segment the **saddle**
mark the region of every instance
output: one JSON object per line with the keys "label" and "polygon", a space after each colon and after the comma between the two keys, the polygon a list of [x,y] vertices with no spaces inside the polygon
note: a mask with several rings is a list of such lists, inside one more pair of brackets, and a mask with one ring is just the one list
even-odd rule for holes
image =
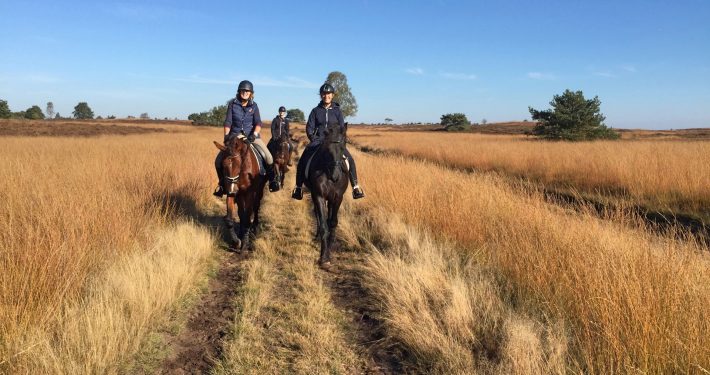
{"label": "saddle", "polygon": [[[259,173],[261,176],[265,176],[267,172],[266,173],[265,160],[265,155],[256,147],[251,143],[247,142],[249,146],[250,151],[254,154],[258,164],[259,168]],[[236,137],[239,139],[246,140],[247,136],[241,134]]]}
{"label": "saddle", "polygon": [[[310,166],[311,162],[315,156],[316,156],[317,152],[314,152],[308,159],[306,162],[305,171],[305,178],[308,179]],[[350,171],[349,161],[346,156],[347,155],[343,155],[343,158],[346,169],[346,171]]]}

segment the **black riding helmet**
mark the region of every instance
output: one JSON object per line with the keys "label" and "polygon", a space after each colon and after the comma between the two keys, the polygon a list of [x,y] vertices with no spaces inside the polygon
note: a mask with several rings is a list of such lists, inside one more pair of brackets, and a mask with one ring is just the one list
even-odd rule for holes
{"label": "black riding helmet", "polygon": [[240,82],[238,86],[238,91],[244,90],[252,92],[254,91],[253,89],[253,85],[250,81],[246,80],[244,80]]}
{"label": "black riding helmet", "polygon": [[319,92],[321,95],[327,93],[335,93],[333,86],[328,83],[325,83],[320,87]]}
{"label": "black riding helmet", "polygon": [[286,112],[286,108],[284,106],[280,106],[278,111],[281,112]]}

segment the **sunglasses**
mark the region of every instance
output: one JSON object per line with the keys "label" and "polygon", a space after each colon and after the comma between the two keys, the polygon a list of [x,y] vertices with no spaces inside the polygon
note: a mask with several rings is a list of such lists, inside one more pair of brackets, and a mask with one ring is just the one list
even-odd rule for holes
{"label": "sunglasses", "polygon": [[242,89],[243,90],[238,90],[239,93],[250,92],[251,92],[250,90],[246,90]]}

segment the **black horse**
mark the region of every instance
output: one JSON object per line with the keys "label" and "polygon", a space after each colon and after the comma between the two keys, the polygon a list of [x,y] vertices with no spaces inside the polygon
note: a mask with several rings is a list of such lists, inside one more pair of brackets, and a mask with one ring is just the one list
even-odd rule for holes
{"label": "black horse", "polygon": [[338,212],[343,199],[343,195],[349,183],[348,172],[344,157],[345,149],[346,130],[339,127],[333,127],[326,130],[323,142],[318,147],[309,163],[307,159],[300,162],[307,162],[305,185],[310,190],[314,206],[315,215],[317,220],[317,232],[316,239],[320,241],[321,248],[319,262],[320,267],[326,268],[330,267],[330,253],[335,241],[338,222]]}

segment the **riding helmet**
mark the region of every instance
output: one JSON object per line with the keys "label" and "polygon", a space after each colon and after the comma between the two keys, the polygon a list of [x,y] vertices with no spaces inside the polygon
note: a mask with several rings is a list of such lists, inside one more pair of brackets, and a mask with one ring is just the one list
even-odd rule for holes
{"label": "riding helmet", "polygon": [[286,108],[284,106],[280,106],[282,107],[279,107],[279,112],[286,112]]}
{"label": "riding helmet", "polygon": [[250,81],[246,80],[240,82],[238,87],[238,91],[244,90],[248,91],[253,92],[253,85]]}
{"label": "riding helmet", "polygon": [[334,93],[335,91],[333,87],[333,86],[328,83],[325,83],[320,87],[319,92],[321,95],[327,93]]}

